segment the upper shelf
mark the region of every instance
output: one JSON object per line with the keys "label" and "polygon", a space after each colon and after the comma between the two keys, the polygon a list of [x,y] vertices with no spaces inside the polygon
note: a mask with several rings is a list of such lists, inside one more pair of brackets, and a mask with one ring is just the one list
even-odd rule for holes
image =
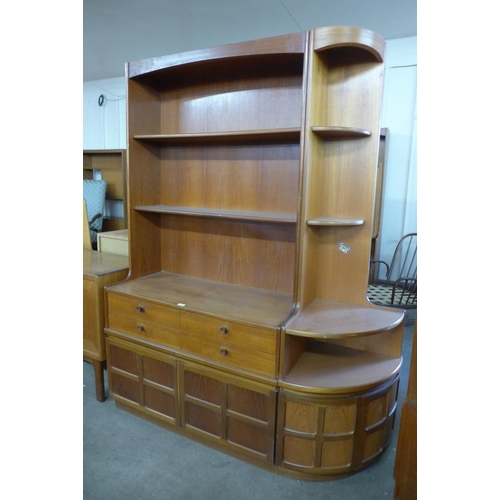
{"label": "upper shelf", "polygon": [[[135,140],[151,143],[169,144],[225,142],[279,141],[298,141],[300,138],[300,127],[294,127],[292,128],[266,129],[199,133],[163,134],[143,134],[134,136]],[[371,132],[367,130],[353,127],[327,126],[313,126],[311,129],[313,133],[325,139],[359,138],[363,138],[371,136]]]}
{"label": "upper shelf", "polygon": [[367,29],[349,26],[335,26],[331,27],[324,27],[313,29],[314,37],[314,41],[313,46],[315,51],[321,51],[333,49],[341,47],[355,47],[366,50],[374,56],[377,61],[382,62],[385,56],[386,43],[380,35]]}
{"label": "upper shelf", "polygon": [[135,211],[190,216],[206,217],[223,219],[244,220],[256,222],[265,222],[287,224],[294,224],[298,221],[295,214],[272,213],[264,212],[239,211],[235,210],[224,210],[194,207],[187,207],[160,205],[153,205],[151,206],[138,206],[134,207]]}
{"label": "upper shelf", "polygon": [[240,142],[267,141],[298,141],[300,138],[300,128],[282,128],[278,129],[266,129],[202,133],[174,134],[135,135],[134,139],[141,141],[150,143],[171,144],[196,143],[201,143]]}
{"label": "upper shelf", "polygon": [[285,326],[285,332],[292,335],[313,338],[336,339],[372,335],[393,329],[403,321],[404,315],[403,310],[358,305],[340,302],[329,301],[316,298],[307,308]]}

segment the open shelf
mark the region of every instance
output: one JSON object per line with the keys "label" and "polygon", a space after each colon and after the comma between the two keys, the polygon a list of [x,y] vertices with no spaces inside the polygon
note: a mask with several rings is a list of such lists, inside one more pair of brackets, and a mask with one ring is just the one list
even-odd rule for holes
{"label": "open shelf", "polygon": [[345,138],[362,138],[371,136],[371,132],[368,130],[359,128],[351,127],[329,126],[312,126],[311,128],[312,132],[321,137],[326,139]]}
{"label": "open shelf", "polygon": [[404,311],[386,308],[354,305],[349,303],[335,302],[316,298],[308,307],[284,327],[287,334],[301,337],[331,339],[343,339],[351,337],[372,335],[396,328],[404,320]]}
{"label": "open shelf", "polygon": [[232,142],[252,142],[257,141],[261,142],[270,141],[298,141],[300,138],[300,128],[287,128],[283,129],[265,129],[255,130],[233,131],[205,133],[162,134],[146,135],[135,135],[134,139],[145,142],[163,144],[211,143]]}
{"label": "open shelf", "polygon": [[295,224],[297,220],[296,214],[286,214],[259,212],[228,210],[222,210],[194,207],[183,207],[160,205],[153,205],[151,206],[138,206],[133,209],[139,212],[144,212],[190,216],[224,219],[240,220],[258,222],[262,222],[286,224]]}
{"label": "open shelf", "polygon": [[383,383],[394,377],[399,371],[402,361],[401,356],[396,358],[374,353],[321,342],[310,342],[308,348],[301,356],[284,379],[278,384],[284,388],[307,391],[318,393],[339,394],[366,391]]}

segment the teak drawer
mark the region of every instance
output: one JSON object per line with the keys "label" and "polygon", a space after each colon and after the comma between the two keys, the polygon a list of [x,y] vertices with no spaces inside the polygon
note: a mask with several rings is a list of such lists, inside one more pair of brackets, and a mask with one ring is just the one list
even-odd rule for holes
{"label": "teak drawer", "polygon": [[108,314],[108,322],[111,329],[117,330],[138,337],[156,342],[160,344],[178,349],[180,349],[180,331],[159,324],[146,321],[142,318],[129,317],[110,310]]}
{"label": "teak drawer", "polygon": [[222,364],[225,364],[265,375],[274,377],[276,373],[277,360],[275,355],[262,352],[223,342],[214,342],[199,340],[201,338],[182,331],[181,346],[183,351],[203,357]]}
{"label": "teak drawer", "polygon": [[178,330],[180,329],[180,311],[174,308],[157,304],[141,299],[108,293],[108,309],[109,313],[113,312],[131,317],[141,321],[147,321],[152,323],[156,323],[162,326]]}
{"label": "teak drawer", "polygon": [[277,351],[277,334],[275,330],[271,329],[263,329],[240,324],[224,320],[187,312],[182,312],[181,317],[181,330],[193,336],[199,337],[199,341],[206,343],[212,343],[238,346],[270,354],[275,355]]}

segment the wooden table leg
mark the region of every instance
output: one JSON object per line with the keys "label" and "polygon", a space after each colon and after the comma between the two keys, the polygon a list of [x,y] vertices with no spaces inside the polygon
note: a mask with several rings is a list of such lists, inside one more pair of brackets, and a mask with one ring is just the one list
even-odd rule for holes
{"label": "wooden table leg", "polygon": [[102,402],[106,400],[105,388],[104,383],[104,361],[99,361],[91,358],[87,358],[83,360],[90,362],[94,368],[95,380],[96,397],[97,401]]}

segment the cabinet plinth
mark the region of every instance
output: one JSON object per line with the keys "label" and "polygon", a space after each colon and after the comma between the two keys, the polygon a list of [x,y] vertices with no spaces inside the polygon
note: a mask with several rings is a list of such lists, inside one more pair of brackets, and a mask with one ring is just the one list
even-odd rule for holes
{"label": "cabinet plinth", "polygon": [[387,446],[391,438],[399,376],[404,313],[368,305],[366,290],[373,213],[385,43],[376,33],[354,27],[329,27],[290,35],[133,62],[127,65],[128,131],[128,213],[130,270],[126,281],[107,288],[107,316],[106,329],[110,394],[122,408],[268,470],[308,480],[323,480],[350,474],[370,464]]}

